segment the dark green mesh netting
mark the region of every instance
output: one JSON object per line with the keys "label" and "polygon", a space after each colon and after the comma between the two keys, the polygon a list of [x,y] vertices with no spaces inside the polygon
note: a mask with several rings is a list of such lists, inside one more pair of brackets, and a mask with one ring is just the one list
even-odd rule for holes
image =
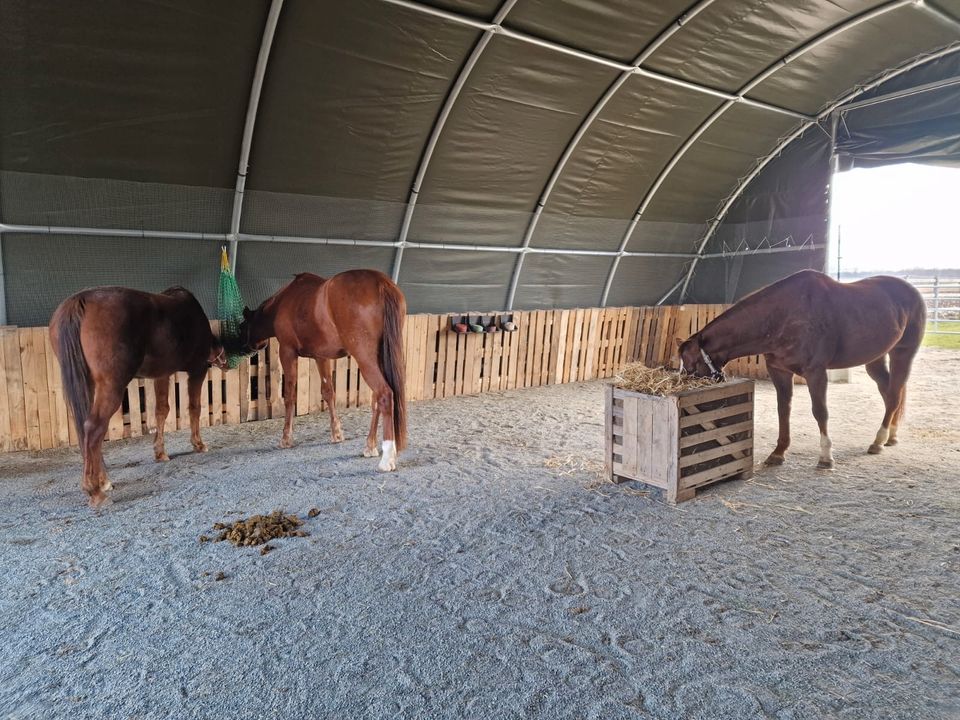
{"label": "dark green mesh netting", "polygon": [[230,368],[236,368],[246,355],[238,351],[240,347],[239,329],[243,319],[243,311],[245,307],[234,274],[230,269],[227,251],[224,246],[221,253],[221,264],[218,288],[217,315],[220,322],[220,333],[221,341],[227,351],[227,360]]}

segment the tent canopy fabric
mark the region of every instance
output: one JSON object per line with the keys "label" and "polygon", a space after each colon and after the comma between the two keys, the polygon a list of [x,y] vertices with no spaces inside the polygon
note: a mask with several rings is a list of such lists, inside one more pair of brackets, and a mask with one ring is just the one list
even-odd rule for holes
{"label": "tent canopy fabric", "polygon": [[[690,300],[724,300],[800,267],[823,266],[831,120],[824,112],[868,82],[873,85],[861,98],[950,77],[960,52],[960,0],[911,1],[829,0],[351,0],[288,0],[59,3],[52,0],[0,0],[0,233],[8,320],[24,324],[44,322],[59,299],[85,285],[108,282],[160,290],[176,276],[212,308],[218,266],[202,267],[223,242],[237,238],[237,277],[248,301],[260,301],[302,269],[328,274],[357,265],[395,272],[413,310],[433,311],[654,303],[665,297]],[[849,111],[837,141],[843,152],[870,162],[913,159],[943,163],[958,156],[957,84],[901,102]],[[732,248],[763,250],[788,245],[791,252],[718,257]],[[277,22],[268,54],[261,51],[273,8]],[[249,168],[241,150],[246,129],[250,134]],[[249,114],[252,87],[259,110]],[[257,94],[257,67],[265,72]]]}

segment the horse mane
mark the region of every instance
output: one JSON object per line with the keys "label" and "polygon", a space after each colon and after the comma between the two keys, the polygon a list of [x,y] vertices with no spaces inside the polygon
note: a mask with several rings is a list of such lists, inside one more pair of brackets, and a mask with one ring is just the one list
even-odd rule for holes
{"label": "horse mane", "polygon": [[193,297],[192,293],[188,290],[182,286],[178,285],[167,288],[160,294],[167,296],[187,295]]}

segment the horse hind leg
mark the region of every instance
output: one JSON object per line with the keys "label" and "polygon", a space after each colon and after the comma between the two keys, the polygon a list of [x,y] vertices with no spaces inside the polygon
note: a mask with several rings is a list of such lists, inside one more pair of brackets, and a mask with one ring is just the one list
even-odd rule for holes
{"label": "horse hind leg", "polygon": [[122,403],[123,384],[118,388],[112,388],[105,390],[99,387],[95,390],[91,411],[84,424],[83,443],[84,466],[82,485],[83,490],[89,495],[91,507],[97,508],[110,500],[106,493],[113,488],[106,473],[102,450],[102,446],[108,427],[110,419]]}
{"label": "horse hind leg", "polygon": [[897,443],[897,427],[903,413],[906,383],[908,379],[916,349],[911,347],[901,347],[891,350],[889,380],[886,391],[882,393],[885,405],[885,411],[883,419],[874,441],[868,448],[868,454],[880,454],[884,445],[893,445]]}
{"label": "horse hind leg", "polygon": [[165,462],[170,460],[165,450],[164,432],[166,420],[169,412],[169,384],[170,376],[154,378],[154,389],[156,401],[155,419],[156,425],[156,432],[154,442],[154,454],[156,462]]}
{"label": "horse hind leg", "polygon": [[396,469],[397,455],[394,425],[394,395],[378,365],[376,358],[360,357],[358,353],[355,357],[362,374],[373,393],[374,414],[364,456],[368,456],[371,449],[371,437],[373,453],[376,451],[376,435],[378,419],[382,419],[383,432],[382,455],[378,470],[382,472],[388,472]]}
{"label": "horse hind leg", "polygon": [[371,409],[372,411],[371,422],[363,454],[364,457],[378,457],[380,454],[377,444],[378,426],[380,414],[379,405],[376,395],[373,395],[371,403]]}

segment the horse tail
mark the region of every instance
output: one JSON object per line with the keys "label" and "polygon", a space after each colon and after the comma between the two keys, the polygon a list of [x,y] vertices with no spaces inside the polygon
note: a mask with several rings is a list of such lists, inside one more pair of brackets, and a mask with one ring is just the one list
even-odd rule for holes
{"label": "horse tail", "polygon": [[62,303],[53,322],[57,332],[58,357],[66,401],[73,415],[78,438],[82,445],[84,437],[84,426],[92,405],[92,385],[89,367],[82,349],[80,334],[85,305],[83,298],[75,296]]}
{"label": "horse tail", "polygon": [[406,304],[404,296],[396,285],[390,282],[381,284],[381,297],[384,309],[383,331],[379,351],[379,361],[380,369],[393,394],[393,418],[396,447],[398,451],[405,449],[407,437],[403,342],[403,326],[406,314]]}

